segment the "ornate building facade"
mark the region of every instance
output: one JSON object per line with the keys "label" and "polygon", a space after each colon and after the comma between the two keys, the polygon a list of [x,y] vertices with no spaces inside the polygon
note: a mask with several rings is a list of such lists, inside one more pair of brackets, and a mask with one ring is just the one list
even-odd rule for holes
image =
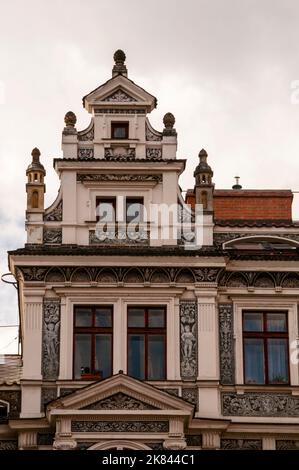
{"label": "ornate building facade", "polygon": [[[0,449],[274,449],[299,449],[299,373],[297,357],[299,281],[299,225],[291,219],[292,191],[243,190],[238,183],[230,190],[215,189],[206,151],[200,150],[199,163],[194,172],[195,184],[183,199],[178,181],[186,162],[177,158],[177,134],[172,113],[165,114],[161,133],[151,126],[147,115],[157,106],[157,99],[128,78],[124,52],[116,51],[112,78],[83,98],[83,106],[91,116],[90,126],[77,132],[75,113],[67,112],[62,136],[62,158],[54,158],[54,167],[60,179],[60,188],[57,198],[50,207],[44,209],[45,173],[38,148],[32,151],[32,161],[27,170],[26,246],[9,253],[9,267],[18,283],[22,356],[8,356],[0,367]],[[151,206],[157,204],[179,208],[165,235],[164,217],[154,220]],[[189,247],[187,242],[193,238],[197,204],[201,209],[201,246]],[[190,224],[190,232],[177,235],[177,221]]]}

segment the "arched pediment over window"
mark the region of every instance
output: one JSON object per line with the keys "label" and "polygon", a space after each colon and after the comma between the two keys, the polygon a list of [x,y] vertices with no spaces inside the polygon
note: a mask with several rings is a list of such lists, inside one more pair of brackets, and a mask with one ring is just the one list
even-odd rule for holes
{"label": "arched pediment over window", "polygon": [[299,247],[299,242],[292,239],[282,236],[261,235],[256,235],[240,237],[227,241],[223,243],[223,249],[228,250],[240,250],[257,251],[268,250],[279,251],[294,250]]}

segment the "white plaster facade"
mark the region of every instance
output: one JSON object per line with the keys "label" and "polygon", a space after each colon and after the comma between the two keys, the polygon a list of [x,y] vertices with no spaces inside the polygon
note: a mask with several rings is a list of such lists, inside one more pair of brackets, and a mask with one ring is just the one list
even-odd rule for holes
{"label": "white plaster facade", "polygon": [[[0,387],[0,402],[9,390],[21,394],[15,398],[15,413],[8,415],[8,423],[0,426],[0,449],[15,446],[21,449],[97,449],[120,448],[213,449],[226,448],[273,449],[278,446],[295,447],[299,442],[299,387],[298,364],[290,364],[290,385],[244,385],[242,315],[243,310],[287,311],[288,317],[288,334],[290,350],[294,341],[298,340],[299,259],[294,253],[291,261],[276,257],[244,259],[230,256],[216,240],[224,234],[228,241],[230,232],[239,233],[240,238],[250,233],[284,238],[296,245],[299,240],[299,228],[296,224],[283,228],[235,228],[214,226],[213,215],[208,209],[203,214],[203,247],[195,252],[186,251],[173,236],[133,243],[128,240],[98,243],[92,235],[96,228],[96,197],[115,197],[119,224],[125,225],[125,197],[142,197],[150,218],[142,222],[146,231],[155,230],[161,235],[163,220],[155,228],[151,226],[150,203],[183,204],[178,179],[185,167],[185,160],[177,159],[177,137],[172,116],[165,115],[163,132],[152,129],[147,116],[156,106],[156,99],[129,79],[124,61],[118,60],[113,70],[113,78],[83,98],[84,107],[91,115],[91,122],[86,130],[78,132],[75,127],[76,119],[72,113],[67,113],[62,138],[62,157],[53,161],[60,180],[60,188],[56,201],[46,210],[40,203],[34,209],[28,196],[26,217],[27,242],[26,247],[9,253],[9,266],[18,281],[19,289],[22,350],[22,377],[19,383],[8,384],[5,379]],[[101,381],[74,380],[73,312],[76,305],[113,305],[113,376]],[[166,308],[166,375],[164,380],[142,382],[127,375],[127,306],[162,306]],[[195,365],[192,375],[185,375],[183,351],[184,308],[191,308],[195,319],[193,359]],[[52,315],[56,357],[46,359],[47,335],[47,314]],[[128,122],[128,139],[112,139],[111,123]],[[241,397],[249,397],[241,412],[235,411],[233,405]],[[242,274],[244,281],[230,282],[231,273]],[[250,412],[250,400],[256,402],[261,414]],[[26,191],[31,195],[35,187],[34,176]],[[114,397],[121,393],[123,400],[119,407]],[[255,283],[261,272],[267,280]],[[42,166],[28,173],[42,172]]]}

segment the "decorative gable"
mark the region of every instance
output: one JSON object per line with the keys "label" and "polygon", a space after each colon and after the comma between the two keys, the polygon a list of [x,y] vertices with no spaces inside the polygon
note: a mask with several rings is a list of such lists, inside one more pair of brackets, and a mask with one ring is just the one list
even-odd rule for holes
{"label": "decorative gable", "polygon": [[105,98],[102,100],[106,102],[118,103],[137,102],[137,100],[133,97],[131,96],[121,89],[119,89],[113,93]]}
{"label": "decorative gable", "polygon": [[98,410],[114,410],[118,409],[133,410],[153,410],[158,408],[140,400],[138,400],[126,394],[120,392],[101,400],[95,402],[81,409]]}

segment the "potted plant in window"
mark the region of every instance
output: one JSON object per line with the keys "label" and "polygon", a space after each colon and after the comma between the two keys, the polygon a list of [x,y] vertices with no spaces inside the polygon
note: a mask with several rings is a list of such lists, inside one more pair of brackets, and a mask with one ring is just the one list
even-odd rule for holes
{"label": "potted plant in window", "polygon": [[81,370],[81,378],[87,380],[98,380],[102,378],[100,371],[95,371],[92,374],[89,367],[82,367]]}

